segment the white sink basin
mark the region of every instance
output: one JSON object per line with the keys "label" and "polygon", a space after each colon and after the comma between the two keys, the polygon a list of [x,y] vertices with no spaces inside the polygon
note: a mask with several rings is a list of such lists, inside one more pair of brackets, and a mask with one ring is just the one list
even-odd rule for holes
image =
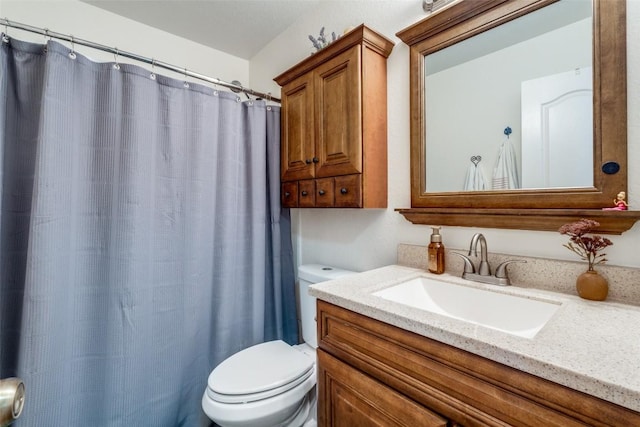
{"label": "white sink basin", "polygon": [[372,295],[402,304],[453,318],[458,319],[526,338],[533,338],[551,318],[560,306],[561,302],[545,301],[485,290],[424,277],[418,277],[373,293]]}

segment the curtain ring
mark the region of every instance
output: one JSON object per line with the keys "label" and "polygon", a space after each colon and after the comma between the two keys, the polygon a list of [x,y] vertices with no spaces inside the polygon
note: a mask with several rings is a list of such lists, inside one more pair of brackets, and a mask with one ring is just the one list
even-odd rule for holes
{"label": "curtain ring", "polygon": [[47,53],[48,46],[48,42],[51,40],[51,36],[49,34],[49,30],[48,28],[44,28],[44,32],[45,42],[43,49],[43,53]]}
{"label": "curtain ring", "polygon": [[5,21],[4,26],[5,29],[3,39],[6,42],[10,41],[9,40],[8,29],[9,23],[10,21],[6,18],[3,20]]}
{"label": "curtain ring", "polygon": [[72,34],[70,37],[71,46],[71,50],[68,55],[70,59],[76,59],[75,48],[74,40],[74,36]]}
{"label": "curtain ring", "polygon": [[5,25],[4,23],[5,30],[3,35],[2,36],[2,41],[6,43],[9,43],[10,39],[8,33],[8,29],[9,21],[6,17],[5,19]]}
{"label": "curtain ring", "polygon": [[115,47],[114,60],[113,68],[117,70],[121,69],[120,68],[120,64],[119,66],[118,59],[119,51],[117,47]]}
{"label": "curtain ring", "polygon": [[151,64],[152,70],[150,74],[150,79],[152,80],[156,80],[156,76],[154,68],[155,66],[155,62],[156,62],[154,58],[152,58]]}
{"label": "curtain ring", "polygon": [[186,81],[187,77],[187,68],[184,68],[184,74],[185,80],[183,84],[184,88],[189,88],[190,86],[188,82]]}
{"label": "curtain ring", "polygon": [[[214,89],[213,94],[214,96],[218,96],[219,93],[218,88],[218,83],[214,82]],[[215,80],[219,82],[220,80],[219,78],[215,78]]]}

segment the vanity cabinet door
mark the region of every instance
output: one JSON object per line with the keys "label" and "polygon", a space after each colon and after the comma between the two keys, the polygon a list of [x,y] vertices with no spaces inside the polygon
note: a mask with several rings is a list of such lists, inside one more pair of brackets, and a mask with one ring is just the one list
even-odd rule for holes
{"label": "vanity cabinet door", "polygon": [[317,354],[319,363],[318,378],[319,395],[318,418],[319,426],[330,427],[382,426],[387,427],[447,427],[447,421],[399,393],[322,351],[318,349]]}
{"label": "vanity cabinet door", "polygon": [[314,100],[314,93],[313,76],[310,72],[294,80],[282,88],[281,121],[281,178],[283,182],[315,177],[315,162],[316,158],[315,151],[314,112],[313,104]]}
{"label": "vanity cabinet door", "polygon": [[360,46],[354,46],[347,51],[320,65],[315,71],[316,90],[315,95],[317,136],[316,145],[316,153],[319,161],[316,166],[316,177],[337,176],[362,172],[362,133],[360,63]]}

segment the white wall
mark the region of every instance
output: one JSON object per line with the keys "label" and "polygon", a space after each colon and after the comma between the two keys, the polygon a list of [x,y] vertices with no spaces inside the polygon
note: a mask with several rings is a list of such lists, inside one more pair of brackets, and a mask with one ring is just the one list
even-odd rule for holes
{"label": "white wall", "polygon": [[[22,0],[0,0],[0,17],[13,21],[61,33],[151,58],[226,81],[238,80],[249,87],[249,61],[228,54],[122,17],[77,0],[46,0],[42,1]],[[76,51],[97,61],[114,61],[114,56],[109,53],[80,46],[75,46]],[[8,34],[22,40],[44,43],[43,36],[8,27]],[[178,78],[183,77],[168,70],[156,69],[155,73]],[[120,57],[117,62],[136,62]],[[151,69],[150,65],[137,62],[138,65]]]}
{"label": "white wall", "polygon": [[[303,59],[313,50],[307,36],[316,36],[323,25],[329,33],[364,23],[394,41],[396,45],[388,60],[388,96],[389,208],[385,210],[309,209],[294,209],[294,243],[296,247],[297,263],[319,262],[356,270],[364,270],[395,263],[397,243],[427,244],[430,232],[429,226],[411,224],[393,209],[410,207],[409,154],[409,87],[408,48],[394,34],[400,30],[424,17],[419,0],[371,0],[365,1],[327,1],[289,28],[251,59],[250,67],[252,86],[261,90],[279,93],[279,88],[271,79]],[[578,261],[577,256],[562,246],[566,238],[555,232],[542,232],[454,227],[444,227],[442,232],[445,245],[450,248],[467,248],[472,234],[479,231],[486,235],[490,252]],[[640,210],[640,64],[640,0],[628,0],[628,131],[629,185],[628,198],[632,209]],[[619,236],[610,236],[615,245],[606,250],[610,265],[640,267],[640,255],[636,247],[640,239],[640,223],[636,223],[632,229]]]}

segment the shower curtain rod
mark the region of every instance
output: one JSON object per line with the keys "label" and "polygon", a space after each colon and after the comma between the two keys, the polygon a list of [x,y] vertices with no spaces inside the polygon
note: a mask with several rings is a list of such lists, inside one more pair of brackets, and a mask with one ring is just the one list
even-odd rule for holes
{"label": "shower curtain rod", "polygon": [[46,37],[60,39],[72,43],[72,49],[74,44],[82,45],[93,49],[100,50],[114,54],[116,57],[121,56],[162,68],[190,77],[228,88],[237,93],[240,92],[266,100],[281,103],[280,99],[268,93],[267,94],[244,87],[236,81],[231,83],[182,68],[151,58],[146,57],[129,52],[120,50],[116,48],[77,38],[72,35],[68,35],[41,28],[36,27],[12,21],[5,18],[0,18],[0,24],[6,27],[10,27],[42,35]]}

